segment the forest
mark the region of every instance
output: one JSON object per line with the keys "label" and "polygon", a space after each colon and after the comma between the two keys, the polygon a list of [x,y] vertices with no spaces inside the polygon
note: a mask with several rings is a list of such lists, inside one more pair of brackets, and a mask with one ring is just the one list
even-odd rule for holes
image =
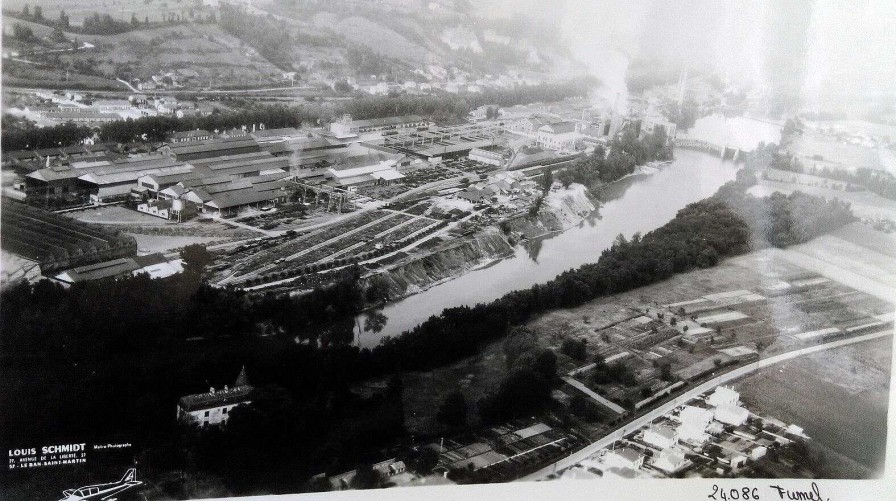
{"label": "forest", "polygon": [[[469,356],[514,332],[504,350],[510,354],[507,378],[494,393],[477,404],[482,419],[492,423],[538,411],[548,403],[556,362],[553,355],[526,349],[518,327],[539,314],[663,280],[676,273],[714,266],[722,259],[765,245],[784,246],[802,242],[854,220],[847,206],[799,193],[757,199],[742,193],[756,178],[750,169],[715,196],[686,206],[667,224],[644,235],[619,236],[612,247],[601,252],[597,261],[563,273],[549,282],[510,293],[489,303],[446,309],[420,325],[369,350],[353,346],[355,317],[367,304],[359,270],[350,268],[336,283],[300,296],[250,295],[235,289],[215,289],[202,282],[202,270],[210,258],[200,246],[184,249],[187,273],[155,281],[143,276],[119,280],[77,284],[68,289],[48,281],[12,286],[0,294],[0,357],[0,401],[18,403],[16,412],[1,415],[0,445],[63,440],[124,440],[135,444],[146,473],[176,471],[218,473],[235,493],[250,492],[262,485],[277,493],[295,490],[316,472],[338,473],[376,459],[383,448],[406,442],[401,405],[401,372],[433,369]],[[178,397],[231,383],[243,364],[256,391],[253,404],[235,410],[228,428],[198,433],[180,428],[175,418]],[[362,398],[349,391],[351,383],[383,377],[391,381],[383,392]]]}

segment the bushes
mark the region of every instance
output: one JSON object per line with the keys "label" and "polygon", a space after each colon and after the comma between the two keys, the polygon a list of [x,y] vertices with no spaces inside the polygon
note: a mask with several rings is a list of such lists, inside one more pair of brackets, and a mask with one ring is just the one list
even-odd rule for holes
{"label": "bushes", "polygon": [[587,359],[587,342],[583,339],[578,340],[570,338],[566,338],[563,342],[560,351],[564,354],[579,361],[583,361]]}

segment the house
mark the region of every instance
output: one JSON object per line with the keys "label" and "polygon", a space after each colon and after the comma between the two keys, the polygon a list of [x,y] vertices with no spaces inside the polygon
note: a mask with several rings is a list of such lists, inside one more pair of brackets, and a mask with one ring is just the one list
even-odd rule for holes
{"label": "house", "polygon": [[713,419],[713,411],[688,405],[683,408],[679,414],[678,418],[681,423],[676,430],[680,440],[693,443],[702,443],[709,438],[705,431]]}
{"label": "house", "polygon": [[[392,458],[372,465],[372,470],[378,473],[382,478],[386,478],[405,473],[407,468],[405,462]],[[327,478],[332,490],[346,490],[351,488],[352,482],[357,473],[357,469],[346,472]]]}
{"label": "house", "polygon": [[225,425],[232,410],[237,406],[251,403],[251,394],[254,388],[248,383],[244,366],[232,387],[225,386],[223,390],[216,391],[214,387],[210,388],[209,392],[184,396],[179,400],[177,408],[177,419],[195,427],[205,428],[211,426],[220,426]]}
{"label": "house", "polygon": [[162,200],[149,200],[137,205],[137,211],[165,219],[171,219],[171,209],[173,204],[172,200],[160,199]]}
{"label": "house", "polygon": [[739,426],[745,423],[749,417],[749,411],[742,407],[736,405],[726,404],[715,407],[714,416],[716,420],[724,424],[736,426]]}
{"label": "house", "polygon": [[482,105],[473,110],[470,114],[473,120],[478,121],[485,120],[492,117],[492,116],[497,117],[499,108],[497,105]]}
{"label": "house", "polygon": [[707,404],[714,407],[717,407],[725,405],[733,405],[735,406],[739,404],[739,393],[731,389],[724,386],[719,386],[714,391],[706,400]]}
{"label": "house", "polygon": [[644,442],[660,449],[666,449],[673,446],[677,443],[677,434],[675,430],[665,425],[654,425],[645,430],[643,437]]}
{"label": "house", "polygon": [[634,470],[639,469],[643,463],[644,457],[635,450],[628,448],[623,448],[607,451],[603,458],[604,465],[610,468],[614,467],[621,468],[628,468]]}
{"label": "house", "polygon": [[582,136],[580,132],[579,124],[569,121],[565,121],[541,126],[538,130],[536,144],[547,149],[558,151],[574,151],[578,145],[582,143]]}
{"label": "house", "polygon": [[654,458],[650,464],[654,467],[668,474],[673,474],[687,466],[689,463],[685,456],[684,452],[677,448],[672,447],[663,450],[657,455]]}

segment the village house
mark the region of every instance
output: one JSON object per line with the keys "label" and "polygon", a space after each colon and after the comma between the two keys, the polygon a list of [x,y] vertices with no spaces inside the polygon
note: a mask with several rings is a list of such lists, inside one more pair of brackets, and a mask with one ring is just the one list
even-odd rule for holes
{"label": "village house", "polygon": [[248,383],[244,366],[232,387],[225,386],[223,390],[216,391],[213,387],[206,393],[188,395],[181,398],[178,403],[177,410],[177,416],[179,420],[192,426],[202,428],[226,425],[231,411],[237,406],[251,403],[251,394],[254,388]]}
{"label": "village house", "polygon": [[648,428],[643,435],[643,441],[648,444],[658,448],[662,450],[671,447],[677,443],[677,434],[675,430],[665,425],[656,425]]}

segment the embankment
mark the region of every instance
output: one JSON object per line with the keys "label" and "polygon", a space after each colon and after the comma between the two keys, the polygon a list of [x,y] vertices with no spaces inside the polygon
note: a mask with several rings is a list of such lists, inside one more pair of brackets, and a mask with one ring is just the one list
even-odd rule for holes
{"label": "embankment", "polygon": [[438,283],[461,275],[495,259],[513,255],[513,248],[497,229],[490,228],[474,235],[440,244],[422,257],[410,257],[388,267],[383,272],[373,275],[385,281],[391,298],[404,297],[421,291]]}

